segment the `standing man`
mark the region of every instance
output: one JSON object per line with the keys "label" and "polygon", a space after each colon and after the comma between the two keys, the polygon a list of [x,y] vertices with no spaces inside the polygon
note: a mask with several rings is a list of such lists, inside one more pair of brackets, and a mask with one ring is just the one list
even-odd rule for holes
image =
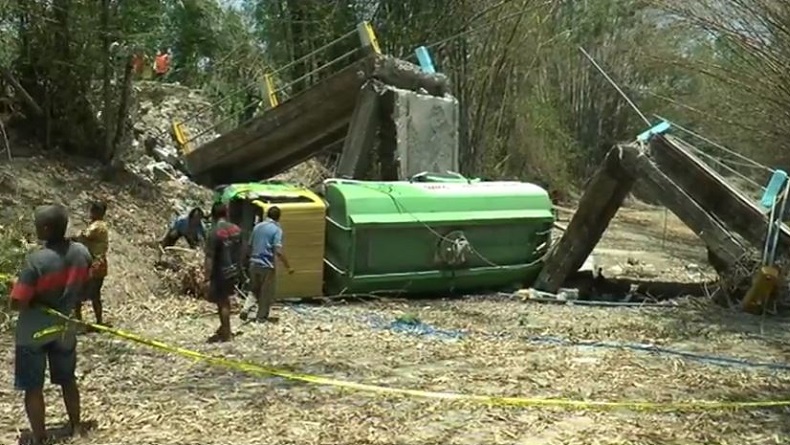
{"label": "standing man", "polygon": [[218,307],[220,326],[216,333],[208,339],[208,343],[225,342],[231,340],[230,315],[230,298],[234,294],[241,275],[242,250],[241,229],[236,225],[227,220],[227,207],[221,203],[215,203],[212,207],[211,213],[213,224],[206,241],[204,270],[205,276],[209,283],[208,299]]}
{"label": "standing man", "polygon": [[188,215],[181,216],[172,221],[166,233],[160,242],[162,248],[174,246],[183,236],[191,248],[198,248],[205,238],[205,231],[203,225],[204,211],[199,208],[193,208]]}
{"label": "standing man", "polygon": [[290,274],[294,273],[282,249],[283,232],[279,222],[281,214],[279,207],[273,206],[268,209],[266,218],[254,226],[249,242],[249,255],[250,289],[251,295],[249,295],[241,312],[240,316],[244,321],[250,317],[253,305],[257,304],[257,313],[255,321],[262,323],[268,321],[271,307],[275,297],[276,264],[275,257],[279,258]]}
{"label": "standing man", "polygon": [[57,205],[50,205],[37,208],[34,217],[37,237],[44,242],[44,247],[28,254],[26,261],[15,282],[9,299],[11,308],[19,311],[15,337],[15,387],[24,392],[24,402],[32,433],[32,444],[42,444],[46,439],[45,406],[43,390],[45,371],[48,362],[51,382],[61,387],[69,422],[69,428],[72,434],[81,434],[80,405],[80,395],[75,376],[76,360],[76,334],[72,327],[62,328],[63,321],[45,312],[48,307],[66,315],[71,315],[75,309],[87,283],[92,259],[86,247],[79,243],[68,240],[65,235],[68,223],[68,214],[64,207]]}
{"label": "standing man", "polygon": [[86,229],[77,236],[75,240],[87,246],[93,260],[90,270],[90,279],[83,297],[76,308],[75,319],[82,320],[82,302],[90,300],[97,324],[104,325],[101,292],[108,269],[107,258],[109,235],[108,227],[104,219],[106,212],[106,203],[99,201],[95,201],[91,203],[89,211],[90,223]]}

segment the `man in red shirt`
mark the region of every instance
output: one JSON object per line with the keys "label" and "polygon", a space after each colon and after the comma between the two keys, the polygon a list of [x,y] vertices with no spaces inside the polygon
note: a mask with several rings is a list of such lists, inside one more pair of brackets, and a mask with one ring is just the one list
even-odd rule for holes
{"label": "man in red shirt", "polygon": [[51,382],[61,387],[71,434],[80,433],[83,426],[80,419],[80,395],[75,376],[76,360],[76,333],[73,327],[63,326],[63,321],[57,317],[48,313],[46,309],[52,309],[65,315],[71,315],[77,306],[88,282],[92,259],[85,245],[68,240],[65,235],[68,224],[68,214],[63,206],[50,205],[37,208],[35,212],[35,225],[38,238],[44,242],[44,247],[29,254],[15,282],[10,295],[11,308],[19,312],[15,335],[15,387],[24,392],[25,409],[30,423],[33,444],[42,444],[46,439],[44,394],[43,390],[46,366],[48,361]]}
{"label": "man in red shirt", "polygon": [[237,225],[227,221],[227,207],[221,203],[215,203],[211,211],[213,223],[205,244],[205,276],[209,283],[209,300],[217,305],[219,317],[220,326],[216,333],[207,340],[211,343],[230,341],[232,336],[230,324],[230,299],[234,292],[241,276],[242,247],[241,230]]}

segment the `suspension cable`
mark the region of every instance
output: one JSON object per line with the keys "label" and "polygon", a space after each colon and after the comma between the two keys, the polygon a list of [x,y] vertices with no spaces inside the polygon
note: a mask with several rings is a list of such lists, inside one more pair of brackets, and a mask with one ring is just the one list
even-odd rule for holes
{"label": "suspension cable", "polygon": [[674,127],[686,133],[691,136],[696,138],[747,163],[751,164],[752,167],[762,169],[772,174],[775,170],[752,159],[720,144],[708,138],[658,115],[653,115],[657,118],[670,123]]}

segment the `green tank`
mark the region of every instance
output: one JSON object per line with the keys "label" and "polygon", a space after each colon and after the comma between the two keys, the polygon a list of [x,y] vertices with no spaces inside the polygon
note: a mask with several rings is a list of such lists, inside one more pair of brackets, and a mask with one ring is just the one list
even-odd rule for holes
{"label": "green tank", "polygon": [[423,294],[491,290],[528,284],[535,279],[542,266],[542,260],[549,247],[551,231],[554,220],[552,204],[546,190],[536,185],[522,182],[478,182],[446,178],[438,181],[410,182],[369,182],[333,179],[325,182],[325,199],[328,205],[326,230],[325,275],[326,290],[329,295],[368,293],[379,291]]}
{"label": "green tank", "polygon": [[409,182],[428,182],[471,183],[476,183],[482,180],[478,178],[468,178],[458,173],[449,171],[445,173],[440,173],[424,172],[413,175],[409,180]]}

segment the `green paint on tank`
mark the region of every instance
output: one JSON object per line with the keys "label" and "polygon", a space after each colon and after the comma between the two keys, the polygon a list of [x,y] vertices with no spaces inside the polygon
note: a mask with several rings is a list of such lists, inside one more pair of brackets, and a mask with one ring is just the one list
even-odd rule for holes
{"label": "green paint on tank", "polygon": [[551,201],[546,190],[536,185],[522,182],[481,182],[461,180],[412,182],[373,182],[330,180],[325,183],[325,196],[328,206],[325,263],[327,267],[325,274],[327,293],[332,294],[382,291],[412,293],[463,292],[510,287],[531,284],[542,266],[542,258],[549,246],[554,215]]}
{"label": "green paint on tank", "polygon": [[253,200],[261,196],[293,195],[305,189],[295,184],[273,181],[261,181],[263,182],[240,183],[236,183],[221,187],[214,195],[214,202],[228,203],[235,199]]}

